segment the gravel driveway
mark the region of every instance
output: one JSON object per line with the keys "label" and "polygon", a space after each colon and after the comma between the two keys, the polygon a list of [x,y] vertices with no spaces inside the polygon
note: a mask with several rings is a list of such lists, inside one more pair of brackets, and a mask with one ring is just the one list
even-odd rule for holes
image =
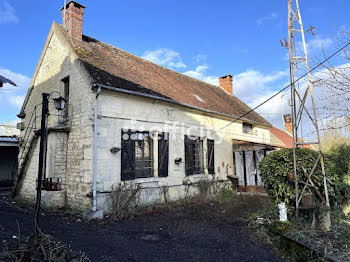
{"label": "gravel driveway", "polygon": [[[208,261],[280,261],[271,247],[265,244],[253,241],[250,237],[246,223],[242,218],[265,204],[268,198],[260,196],[235,196],[227,203],[208,201],[185,207],[113,222],[103,223],[83,223],[76,218],[46,213],[41,219],[43,232],[51,234],[63,241],[70,243],[73,249],[84,251],[92,261]],[[14,205],[3,199],[0,203],[0,249],[16,240],[11,238],[15,235],[19,236],[16,219],[20,226],[22,238],[32,232],[33,226],[33,211],[29,209],[24,209]]]}

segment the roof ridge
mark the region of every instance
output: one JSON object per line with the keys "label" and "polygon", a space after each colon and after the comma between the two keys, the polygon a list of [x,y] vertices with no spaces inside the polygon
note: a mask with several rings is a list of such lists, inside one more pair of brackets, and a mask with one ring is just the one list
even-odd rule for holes
{"label": "roof ridge", "polygon": [[228,95],[235,96],[235,95],[229,93],[224,89],[221,87],[198,79],[184,74],[176,71],[168,67],[164,66],[162,66],[151,61],[136,55],[128,51],[115,46],[99,40],[95,38],[91,37],[87,35],[82,35],[88,38],[90,38],[98,42],[116,49],[126,53],[136,58],[161,68],[164,69],[165,69],[182,77],[184,77],[192,79],[192,80],[200,82],[212,87],[219,88],[220,88],[225,91]]}
{"label": "roof ridge", "polygon": [[[178,72],[170,68],[163,66],[160,65],[136,55],[130,52],[120,48],[94,38],[83,34],[83,36],[94,40],[99,43],[109,46],[122,52],[126,53],[131,56],[135,58],[151,64],[163,69],[167,70],[178,75],[178,76],[188,78],[197,82],[206,84],[206,85],[211,87],[214,88],[222,90],[227,95],[232,96],[238,99],[247,106],[251,109],[251,107],[244,102],[235,95],[228,92],[223,88],[220,86],[215,85],[193,77],[186,75],[183,73]],[[260,116],[261,115],[256,112],[254,110],[254,112]],[[84,42],[83,39],[82,42]]]}

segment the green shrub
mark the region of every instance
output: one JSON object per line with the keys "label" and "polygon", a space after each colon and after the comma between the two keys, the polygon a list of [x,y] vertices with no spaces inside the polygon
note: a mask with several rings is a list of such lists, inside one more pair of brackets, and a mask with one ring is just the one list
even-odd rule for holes
{"label": "green shrub", "polygon": [[333,163],[335,172],[337,173],[341,181],[345,183],[350,184],[350,145],[342,144],[340,145],[335,145],[331,147],[329,151],[328,150],[326,154],[332,163]]}
{"label": "green shrub", "polygon": [[337,199],[336,204],[343,208],[348,210],[344,212],[349,212],[350,208],[350,145],[346,144],[341,144],[339,145],[333,145],[327,152],[327,156],[330,160],[333,166],[334,171],[336,172],[339,178],[339,182],[336,189],[337,193]]}
{"label": "green shrub", "polygon": [[[288,173],[293,172],[293,149],[283,149],[273,152],[266,157],[260,162],[259,167],[264,185],[267,192],[276,203],[285,202],[291,210],[295,205],[295,188],[294,179],[288,179]],[[296,150],[297,160],[297,173],[299,177],[299,181],[306,181],[308,175],[311,171],[315,162],[319,156],[318,152],[312,150],[300,148]],[[337,192],[336,190],[339,178],[335,172],[334,167],[330,162],[329,158],[325,156],[324,160],[325,162],[326,176],[328,180],[328,190],[330,198],[333,202],[336,198]],[[316,169],[312,176],[312,181],[324,197],[323,177],[320,163],[318,164]],[[317,195],[314,189],[310,185],[309,187],[313,196]],[[299,183],[299,191],[300,193],[304,185],[305,184]],[[307,174],[304,173],[302,167],[304,167]]]}

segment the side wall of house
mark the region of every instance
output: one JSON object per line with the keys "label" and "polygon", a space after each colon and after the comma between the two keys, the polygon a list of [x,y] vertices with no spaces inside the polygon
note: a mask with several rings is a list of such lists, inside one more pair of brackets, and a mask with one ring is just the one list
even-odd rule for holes
{"label": "side wall of house", "polygon": [[[46,53],[45,53],[34,81],[34,86],[25,108],[26,117],[22,121],[27,128],[29,126],[29,119],[35,110],[37,118],[35,128],[40,128],[40,120],[42,96],[42,92],[59,92],[63,97],[63,88],[62,79],[69,77],[70,94],[69,95],[69,122],[64,124],[69,133],[56,133],[59,131],[50,131],[48,138],[48,145],[56,150],[53,156],[48,158],[47,177],[52,177],[59,176],[64,182],[63,188],[64,194],[60,194],[61,198],[64,197],[66,205],[81,209],[90,207],[92,201],[84,196],[91,191],[91,185],[92,175],[91,170],[93,127],[93,117],[92,112],[93,105],[91,85],[91,81],[83,66],[74,53],[59,34],[54,32],[49,42]],[[38,141],[35,150],[35,154],[30,154],[25,168],[19,195],[24,198],[33,199],[35,195],[29,192],[35,192],[35,183],[37,175],[38,157]],[[59,122],[61,113],[54,108],[54,104],[50,100],[48,123],[49,128],[63,127]],[[21,132],[22,139],[27,129],[26,129]]]}
{"label": "side wall of house", "polygon": [[[242,123],[235,123],[220,132],[211,132],[228,124],[233,120],[219,118],[178,106],[173,106],[162,102],[140,98],[102,91],[99,100],[98,145],[98,166],[97,189],[100,193],[98,200],[98,208],[108,208],[108,194],[102,192],[109,192],[121,182],[121,152],[113,153],[110,149],[114,147],[121,147],[122,128],[141,131],[160,131],[169,133],[169,177],[156,177],[133,180],[142,184],[143,192],[141,196],[141,203],[161,202],[161,190],[157,187],[169,186],[168,200],[175,200],[185,197],[187,187],[183,184],[188,180],[194,183],[201,179],[210,179],[214,177],[208,174],[208,169],[202,174],[190,176],[185,176],[185,155],[184,142],[185,134],[197,136],[204,138],[209,133],[215,143],[214,147],[215,155],[214,159],[215,179],[220,180],[227,180],[227,175],[233,175],[233,162],[232,139],[240,139],[260,143],[270,143],[269,128],[255,125],[253,134],[243,134],[242,129]],[[204,162],[206,162],[206,139],[203,139],[204,149]],[[182,163],[175,165],[175,158],[182,158]],[[194,189],[193,194],[198,193]],[[207,125],[211,128],[206,129]]]}

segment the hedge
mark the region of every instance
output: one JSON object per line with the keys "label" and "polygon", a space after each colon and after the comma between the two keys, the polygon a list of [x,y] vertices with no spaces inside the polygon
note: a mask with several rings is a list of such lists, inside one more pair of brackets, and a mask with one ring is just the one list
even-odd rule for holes
{"label": "hedge", "polygon": [[[295,185],[294,178],[292,179],[288,178],[288,173],[293,173],[293,149],[283,149],[273,152],[266,157],[260,162],[259,167],[264,185],[267,192],[276,203],[284,202],[288,205],[290,209],[295,207]],[[297,160],[297,173],[299,177],[299,181],[306,181],[308,175],[311,171],[319,155],[317,151],[301,148],[296,150]],[[339,183],[339,176],[336,174],[334,166],[328,156],[324,156],[325,169],[328,182],[328,190],[330,199],[332,202],[336,201],[338,192],[337,191]],[[320,163],[318,164],[316,169],[312,176],[312,181],[324,197],[323,177]],[[315,190],[309,185],[310,193],[307,189],[308,194],[312,194],[313,196],[317,196]],[[303,183],[298,183],[300,193],[304,185]],[[304,167],[307,174],[303,171],[302,167]]]}

